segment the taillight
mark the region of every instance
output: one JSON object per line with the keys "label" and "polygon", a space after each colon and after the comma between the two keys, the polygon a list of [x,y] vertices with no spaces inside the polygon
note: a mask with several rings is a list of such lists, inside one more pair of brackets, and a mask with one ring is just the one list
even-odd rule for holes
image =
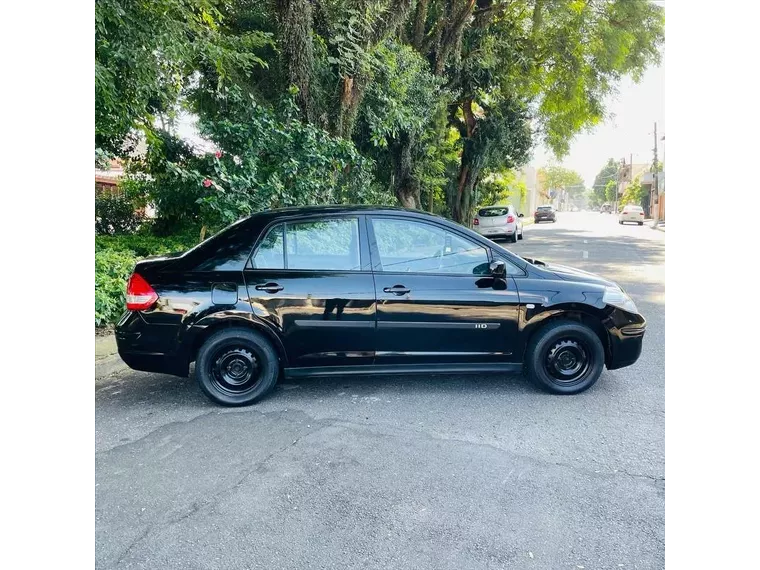
{"label": "taillight", "polygon": [[639,215],[644,216],[644,213],[642,212],[639,213],[641,214]]}
{"label": "taillight", "polygon": [[625,211],[624,210],[623,215],[627,215],[628,213],[629,212]]}
{"label": "taillight", "polygon": [[474,218],[473,223],[473,225],[477,226],[478,224],[479,226],[479,220],[478,218]]}
{"label": "taillight", "polygon": [[149,309],[158,299],[158,295],[146,280],[142,276],[137,273],[133,273],[130,277],[127,286],[126,302],[127,310],[136,311]]}
{"label": "taillight", "polygon": [[506,222],[509,223],[513,223],[515,220],[514,216],[510,215],[507,218]]}

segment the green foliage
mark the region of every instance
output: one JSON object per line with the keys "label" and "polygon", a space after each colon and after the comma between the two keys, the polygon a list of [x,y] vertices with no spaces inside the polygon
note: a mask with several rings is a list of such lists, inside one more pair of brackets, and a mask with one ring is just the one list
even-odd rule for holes
{"label": "green foliage", "polygon": [[136,230],[139,226],[142,220],[142,216],[138,214],[135,210],[134,202],[128,198],[120,196],[103,195],[95,198],[95,233],[101,235],[109,235],[130,233]]}
{"label": "green foliage", "polygon": [[605,201],[610,203],[616,201],[617,187],[617,181],[611,180],[606,183],[605,189]]}
{"label": "green foliage", "polygon": [[525,205],[524,203],[527,196],[527,186],[523,180],[519,180],[517,174],[514,170],[507,169],[492,174],[488,176],[478,185],[477,194],[478,198],[477,203],[477,207],[482,207],[494,205],[503,205],[512,204],[519,210]]}
{"label": "green foliage", "polygon": [[96,236],[95,240],[96,252],[107,251],[126,252],[137,258],[142,258],[154,255],[181,252],[191,248],[198,243],[198,237],[182,236],[160,237],[149,235],[133,234],[135,235],[111,236]]}
{"label": "green foliage", "polygon": [[559,166],[551,166],[539,169],[537,175],[543,190],[566,190],[572,198],[582,195],[585,191],[585,185],[582,176],[576,171]]}
{"label": "green foliage", "polygon": [[621,198],[621,204],[625,205],[630,204],[644,206],[644,201],[648,194],[647,189],[642,186],[640,177],[636,177],[632,183],[628,185]]}
{"label": "green foliage", "polygon": [[[617,183],[618,173],[619,168],[614,159],[610,158],[602,169],[595,178],[593,187],[591,191],[590,200],[591,207],[599,207],[606,201],[608,201],[606,192],[607,186],[610,181]],[[614,192],[612,198],[614,201]]]}
{"label": "green foliage", "polygon": [[124,147],[125,140],[130,140],[133,147],[137,140],[132,134],[135,129],[152,130],[156,115],[173,116],[183,90],[191,81],[195,69],[212,68],[219,86],[231,77],[246,76],[253,68],[266,64],[255,52],[271,42],[267,34],[257,31],[227,34],[223,25],[224,15],[218,8],[224,4],[215,0],[98,0],[95,4],[95,134],[97,147],[120,154],[130,150]]}
{"label": "green foliage", "polygon": [[375,51],[373,80],[367,89],[361,113],[362,128],[366,129],[364,135],[374,146],[387,147],[390,140],[397,139],[401,130],[405,130],[416,135],[429,125],[435,114],[445,108],[445,100],[441,91],[442,80],[431,73],[425,60],[409,46],[404,45],[394,40],[388,40]]}
{"label": "green foliage", "polygon": [[225,118],[201,120],[201,131],[223,149],[220,158],[212,154],[183,163],[167,163],[167,170],[173,180],[171,185],[199,193],[195,203],[199,206],[201,219],[208,224],[225,225],[253,212],[269,208],[326,203],[389,203],[393,199],[372,183],[372,162],[359,154],[351,141],[330,136],[326,131],[298,119],[298,111],[292,94],[282,100],[276,109],[269,108],[230,90],[227,96],[228,109]]}
{"label": "green foliage", "polygon": [[95,252],[95,326],[102,326],[116,322],[125,310],[126,282],[134,267],[137,258],[130,252],[104,249]]}

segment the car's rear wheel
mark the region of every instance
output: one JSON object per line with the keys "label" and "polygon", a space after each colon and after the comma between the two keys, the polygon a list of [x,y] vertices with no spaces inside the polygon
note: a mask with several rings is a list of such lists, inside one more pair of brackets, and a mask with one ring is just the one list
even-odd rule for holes
{"label": "car's rear wheel", "polygon": [[642,226],[643,224],[643,222],[638,222],[638,225]]}
{"label": "car's rear wheel", "polygon": [[598,380],[604,366],[604,347],[595,332],[585,325],[571,321],[562,320],[550,323],[535,333],[530,342],[526,354],[526,368],[529,376],[539,387],[557,394],[577,394],[589,388]]}
{"label": "car's rear wheel", "polygon": [[230,406],[240,406],[252,404],[270,391],[276,383],[279,373],[279,365],[277,352],[266,337],[255,331],[238,328],[221,330],[209,337],[201,347],[196,360],[196,374],[201,390],[211,399],[220,404]]}
{"label": "car's rear wheel", "polygon": [[519,241],[524,239],[524,231],[522,228],[518,236]]}
{"label": "car's rear wheel", "polygon": [[515,231],[513,235],[507,237],[508,242],[512,243],[516,243],[518,239],[517,236],[517,231],[515,228]]}

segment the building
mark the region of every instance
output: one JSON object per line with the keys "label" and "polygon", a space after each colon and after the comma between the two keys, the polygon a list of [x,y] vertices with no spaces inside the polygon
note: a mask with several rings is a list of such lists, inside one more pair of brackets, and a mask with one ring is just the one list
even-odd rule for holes
{"label": "building", "polygon": [[[645,214],[647,218],[654,218],[654,206],[657,201],[655,196],[654,173],[648,172],[642,176],[641,181],[642,187],[647,188],[647,197],[644,206]],[[659,191],[659,203],[657,203],[658,211],[658,220],[665,221],[665,172],[659,172],[657,175],[657,184]]]}
{"label": "building", "polygon": [[102,196],[107,194],[114,196],[119,194],[118,182],[124,174],[123,166],[120,160],[116,159],[112,159],[109,163],[109,167],[107,170],[95,169],[95,193],[96,197]]}
{"label": "building", "polygon": [[522,212],[525,211],[527,215],[532,215],[538,205],[538,185],[537,172],[536,168],[529,166],[523,166],[518,172],[518,180],[525,183],[527,190],[526,197],[523,204],[517,205],[518,211]]}
{"label": "building", "polygon": [[665,160],[662,165],[664,174],[662,182],[662,194],[660,194],[660,200],[662,203],[662,215],[661,219],[667,224],[672,223],[671,187],[672,173],[672,169],[671,162],[673,154],[673,136],[661,137],[665,144]]}

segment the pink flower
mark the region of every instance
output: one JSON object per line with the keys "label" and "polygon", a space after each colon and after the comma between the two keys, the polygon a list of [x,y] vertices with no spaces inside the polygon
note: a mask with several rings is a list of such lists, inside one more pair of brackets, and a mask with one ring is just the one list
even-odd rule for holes
{"label": "pink flower", "polygon": [[212,185],[212,181],[208,178],[203,180],[203,186],[207,188],[211,186]]}
{"label": "pink flower", "polygon": [[220,159],[222,156],[222,152],[220,151],[216,151],[215,153],[215,157],[218,159]]}

